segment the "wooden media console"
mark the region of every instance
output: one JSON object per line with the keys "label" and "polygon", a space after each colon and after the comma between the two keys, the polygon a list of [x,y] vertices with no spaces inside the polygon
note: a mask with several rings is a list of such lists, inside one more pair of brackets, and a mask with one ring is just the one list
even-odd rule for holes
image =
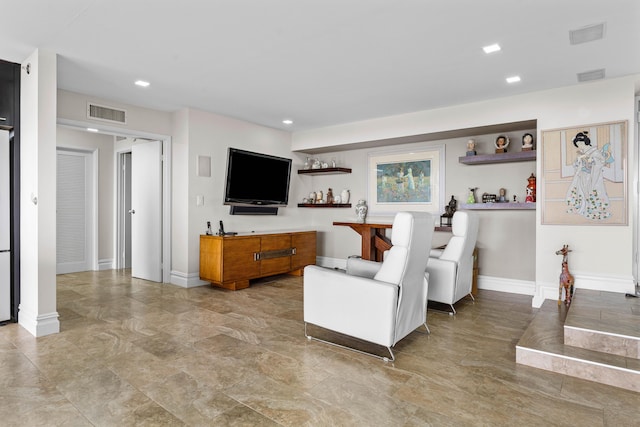
{"label": "wooden media console", "polygon": [[302,275],[303,267],[316,263],[316,231],[292,231],[290,232],[275,232],[245,233],[231,236],[205,235],[200,235],[200,280],[210,281],[212,285],[232,290],[237,290],[247,288],[251,279],[286,273],[297,275]]}

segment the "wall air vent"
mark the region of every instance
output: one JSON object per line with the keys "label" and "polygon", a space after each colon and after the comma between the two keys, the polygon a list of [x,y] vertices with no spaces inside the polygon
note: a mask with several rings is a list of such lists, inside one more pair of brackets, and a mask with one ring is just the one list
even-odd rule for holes
{"label": "wall air vent", "polygon": [[87,118],[92,119],[121,124],[126,124],[126,110],[118,109],[106,106],[96,104],[92,103],[87,103]]}
{"label": "wall air vent", "polygon": [[604,79],[605,77],[605,69],[596,69],[598,70],[593,70],[580,73],[577,74],[577,78],[578,82],[584,82],[588,81]]}

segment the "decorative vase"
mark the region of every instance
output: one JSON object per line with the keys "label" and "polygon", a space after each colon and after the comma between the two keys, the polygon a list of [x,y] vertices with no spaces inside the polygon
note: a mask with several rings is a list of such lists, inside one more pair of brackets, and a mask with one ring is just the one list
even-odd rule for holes
{"label": "decorative vase", "polygon": [[308,158],[307,156],[304,164],[304,169],[306,170],[310,169],[311,165],[309,156]]}
{"label": "decorative vase", "polygon": [[345,204],[349,203],[350,195],[350,193],[348,189],[343,189],[340,196],[341,200],[341,203]]}
{"label": "decorative vase", "polygon": [[361,223],[365,223],[366,215],[367,215],[368,207],[365,200],[362,199],[358,201],[358,202],[355,209],[357,217],[357,222]]}

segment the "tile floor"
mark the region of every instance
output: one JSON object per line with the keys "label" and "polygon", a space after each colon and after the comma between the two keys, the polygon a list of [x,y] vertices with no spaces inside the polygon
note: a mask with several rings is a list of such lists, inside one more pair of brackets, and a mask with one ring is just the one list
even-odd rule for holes
{"label": "tile floor", "polygon": [[[516,364],[514,347],[535,314],[530,297],[481,290],[475,303],[466,300],[456,305],[456,317],[429,310],[428,321],[432,334],[413,333],[395,346],[396,361],[391,363],[304,339],[302,316],[302,277],[279,276],[254,282],[249,289],[233,292],[206,286],[188,289],[131,278],[127,272],[107,271],[59,275],[57,295],[62,333],[36,339],[15,323],[0,327],[0,426],[64,425],[69,426],[185,425],[220,426],[469,426],[473,425],[570,426],[623,426],[640,424],[640,394]],[[353,341],[355,345],[385,353],[382,349]],[[333,339],[328,331],[315,331]]]}

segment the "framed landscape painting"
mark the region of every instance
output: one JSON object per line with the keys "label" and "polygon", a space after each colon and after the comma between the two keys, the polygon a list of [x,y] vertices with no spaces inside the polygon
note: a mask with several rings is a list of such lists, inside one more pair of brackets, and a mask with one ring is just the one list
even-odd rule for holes
{"label": "framed landscape painting", "polygon": [[577,126],[568,128],[542,131],[542,184],[541,188],[542,214],[542,224],[553,225],[628,225],[627,178],[627,121],[607,123]]}
{"label": "framed landscape painting", "polygon": [[439,145],[413,151],[393,152],[377,152],[369,154],[368,173],[368,202],[371,213],[387,214],[391,214],[401,211],[427,211],[439,214],[444,205],[444,146]]}

